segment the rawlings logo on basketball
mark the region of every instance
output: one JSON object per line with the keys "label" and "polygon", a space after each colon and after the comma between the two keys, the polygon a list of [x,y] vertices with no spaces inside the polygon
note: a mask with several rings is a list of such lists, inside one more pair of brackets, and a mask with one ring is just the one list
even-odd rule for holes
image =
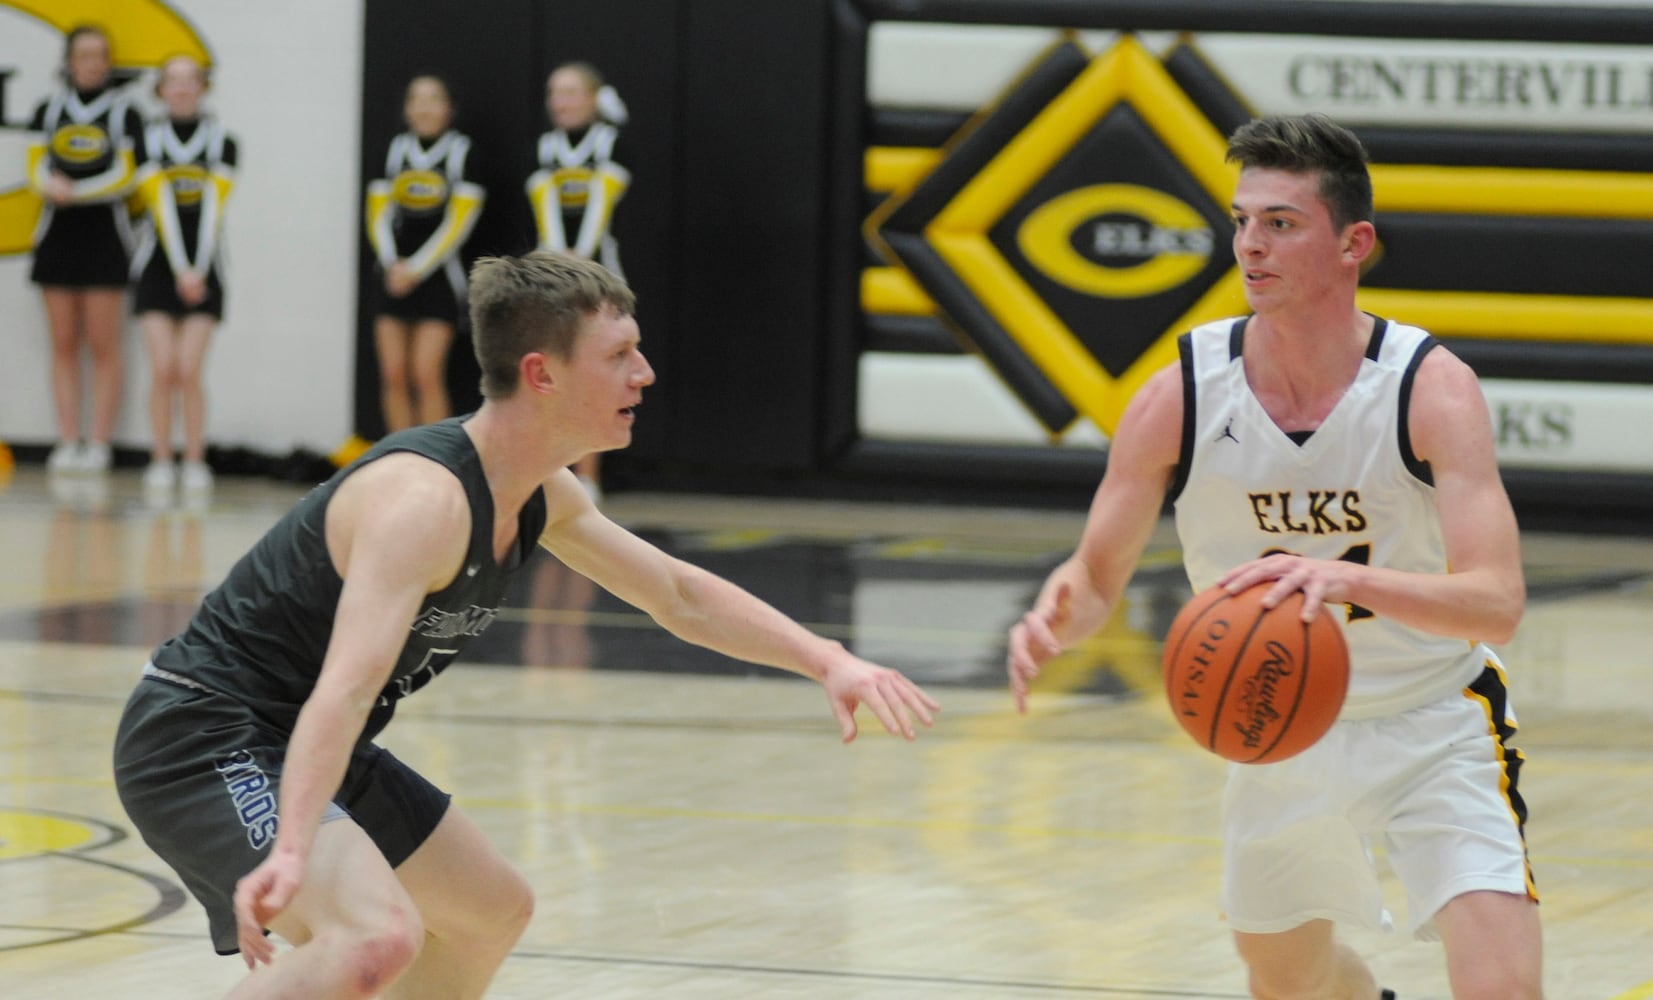
{"label": "rawlings logo on basketball", "polygon": [[1281,680],[1295,674],[1295,666],[1291,652],[1279,641],[1270,641],[1265,646],[1270,657],[1258,664],[1255,673],[1244,681],[1238,695],[1236,710],[1241,719],[1234,722],[1234,729],[1241,735],[1244,746],[1249,749],[1258,749],[1269,728],[1277,723],[1282,717],[1276,703]]}

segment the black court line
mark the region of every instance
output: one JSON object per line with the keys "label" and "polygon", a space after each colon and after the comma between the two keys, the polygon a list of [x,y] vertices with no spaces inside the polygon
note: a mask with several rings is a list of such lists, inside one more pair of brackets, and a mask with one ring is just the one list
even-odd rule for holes
{"label": "black court line", "polygon": [[705,962],[688,959],[677,959],[595,955],[570,952],[518,950],[512,952],[511,959],[530,959],[610,965],[625,965],[814,978],[868,983],[915,984],[977,988],[988,990],[1010,989],[1058,994],[1110,997],[1160,997],[1184,1000],[1246,1000],[1245,994],[1229,993],[1190,992],[1182,989],[1074,984],[980,977],[868,972],[730,962]]}
{"label": "black court line", "polygon": [[7,929],[49,933],[59,935],[48,939],[11,945],[0,945],[0,953],[12,952],[122,933],[160,920],[178,911],[186,905],[188,897],[182,888],[168,879],[125,865],[70,852],[42,852],[32,858],[56,858],[100,866],[122,874],[135,877],[151,886],[157,892],[158,900],[149,910],[133,918],[103,927],[91,928],[63,928],[21,925],[1,925]]}

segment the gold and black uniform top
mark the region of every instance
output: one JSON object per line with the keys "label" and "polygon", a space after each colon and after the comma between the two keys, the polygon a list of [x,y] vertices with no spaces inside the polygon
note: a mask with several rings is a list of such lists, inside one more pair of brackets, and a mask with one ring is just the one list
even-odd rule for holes
{"label": "gold and black uniform top", "polygon": [[369,184],[367,209],[369,234],[378,262],[386,268],[401,259],[420,280],[452,262],[457,266],[458,256],[479,215],[486,192],[473,179],[476,175],[471,139],[451,128],[433,139],[423,139],[410,132],[397,135],[388,147],[384,177]]}
{"label": "gold and black uniform top", "polygon": [[611,123],[599,121],[583,129],[568,131],[557,129],[542,135],[538,144],[538,170],[529,177],[526,186],[534,212],[539,247],[567,251],[586,258],[597,259],[617,272],[616,247],[610,231],[614,210],[631,183],[630,173],[622,164],[618,128]]}
{"label": "gold and black uniform top", "polygon": [[141,151],[135,147],[142,134],[142,121],[123,89],[108,86],[91,91],[81,91],[71,87],[61,88],[37,108],[29,129],[39,135],[30,151],[29,172],[31,183],[40,191],[50,171],[61,172],[76,184],[75,201],[80,204],[119,200],[129,191]]}
{"label": "gold and black uniform top", "polygon": [[196,119],[174,119],[150,124],[142,134],[146,161],[138,174],[138,186],[152,225],[142,238],[133,269],[140,272],[158,245],[175,275],[189,269],[206,274],[219,260],[224,205],[234,185],[238,156],[237,142],[215,119],[207,117]]}

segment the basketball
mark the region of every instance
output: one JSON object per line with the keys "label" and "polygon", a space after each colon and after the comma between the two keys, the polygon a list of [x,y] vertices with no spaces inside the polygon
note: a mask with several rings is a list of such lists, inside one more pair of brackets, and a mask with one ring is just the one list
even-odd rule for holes
{"label": "basketball", "polygon": [[1260,601],[1273,585],[1271,580],[1232,595],[1218,585],[1195,596],[1179,611],[1166,637],[1163,656],[1164,679],[1171,709],[1178,722],[1201,746],[1230,761],[1253,764],[1277,762],[1301,753],[1326,733],[1341,711],[1349,681],[1348,651],[1341,628],[1328,607],[1307,624],[1299,620],[1305,595],[1295,592],[1273,609],[1265,610]]}

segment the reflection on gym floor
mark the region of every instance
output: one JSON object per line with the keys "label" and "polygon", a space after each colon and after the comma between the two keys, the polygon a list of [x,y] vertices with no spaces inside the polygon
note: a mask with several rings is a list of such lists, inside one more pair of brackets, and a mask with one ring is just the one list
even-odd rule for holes
{"label": "reflection on gym floor", "polygon": [[[492,997],[1241,998],[1247,991],[1216,905],[1220,867],[1214,830],[1223,765],[1190,744],[1163,708],[1158,640],[1188,592],[1173,541],[1162,529],[1107,630],[1047,670],[1027,718],[1016,717],[1002,683],[1005,632],[1077,538],[1083,513],[616,494],[608,512],[658,545],[740,583],[813,628],[919,680],[945,703],[941,722],[910,746],[872,733],[844,748],[818,689],[793,677],[692,648],[542,553],[520,578],[498,620],[456,667],[404,706],[384,741],[450,791],[535,882],[540,908]],[[199,597],[299,494],[291,487],[225,478],[204,510],[151,509],[134,474],[118,473],[98,489],[54,493],[37,471],[18,470],[0,506],[0,962],[7,998],[217,995],[240,977],[240,962],[211,955],[200,910],[129,830],[108,776],[113,722],[149,649],[183,625]],[[1528,535],[1524,540],[1531,600],[1519,637],[1504,650],[1523,724],[1530,845],[1544,903],[1549,995],[1564,1000],[1626,1000],[1653,995],[1653,807],[1636,790],[1653,786],[1653,686],[1641,652],[1653,630],[1653,539]],[[1382,978],[1409,999],[1448,996],[1438,947],[1395,936],[1354,935]]]}

